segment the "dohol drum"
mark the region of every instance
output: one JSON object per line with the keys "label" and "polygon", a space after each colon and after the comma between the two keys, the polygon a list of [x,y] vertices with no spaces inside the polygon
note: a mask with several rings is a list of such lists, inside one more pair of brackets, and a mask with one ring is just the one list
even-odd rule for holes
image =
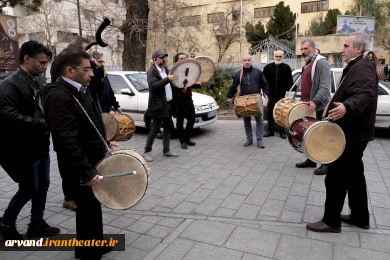
{"label": "dohol drum", "polygon": [[252,95],[238,96],[235,99],[234,105],[235,113],[238,118],[252,116],[258,116],[263,113],[261,112],[263,111],[262,106],[262,98],[260,94],[250,94]]}
{"label": "dohol drum", "polygon": [[273,112],[274,121],[280,126],[286,128],[290,128],[294,121],[301,118],[305,117],[309,117],[316,118],[316,113],[314,112],[310,114],[307,111],[310,106],[306,103],[289,98],[283,98],[276,103],[274,107]]}
{"label": "dohol drum", "polygon": [[120,113],[109,114],[107,113],[103,113],[102,115],[103,121],[105,125],[106,131],[106,135],[107,140],[112,141],[112,140],[117,141],[125,141],[130,139],[133,135],[135,131],[135,126],[134,122],[131,117],[126,114]]}
{"label": "dohol drum", "polygon": [[346,142],[344,132],[337,124],[327,121],[319,121],[310,117],[305,117],[295,121],[290,129],[288,137],[290,143],[295,150],[305,154],[308,158],[314,162],[322,164],[328,164],[338,159],[344,151]]}
{"label": "dohol drum", "polygon": [[148,186],[148,177],[150,173],[150,169],[142,155],[131,149],[123,149],[114,152],[112,155],[105,158],[98,164],[97,169],[99,171],[99,175],[103,176],[108,175],[127,172],[136,171],[136,175],[131,175],[120,177],[105,179],[104,181],[100,181],[97,185],[92,186],[94,194],[101,204],[112,209],[127,209],[133,206],[141,200],[145,193]]}

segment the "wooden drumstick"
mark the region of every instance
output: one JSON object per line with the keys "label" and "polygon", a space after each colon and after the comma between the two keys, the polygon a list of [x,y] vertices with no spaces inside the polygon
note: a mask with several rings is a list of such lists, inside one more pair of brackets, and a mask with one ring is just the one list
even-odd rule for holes
{"label": "wooden drumstick", "polygon": [[114,174],[102,176],[99,176],[100,181],[101,180],[109,178],[119,177],[131,175],[135,175],[136,173],[136,171],[131,171],[133,172],[129,172]]}

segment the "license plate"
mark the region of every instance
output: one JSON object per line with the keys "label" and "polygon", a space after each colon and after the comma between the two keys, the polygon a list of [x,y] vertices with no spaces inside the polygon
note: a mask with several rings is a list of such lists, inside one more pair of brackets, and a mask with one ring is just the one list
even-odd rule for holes
{"label": "license plate", "polygon": [[213,111],[208,113],[208,118],[209,118],[213,117],[217,115],[217,111]]}

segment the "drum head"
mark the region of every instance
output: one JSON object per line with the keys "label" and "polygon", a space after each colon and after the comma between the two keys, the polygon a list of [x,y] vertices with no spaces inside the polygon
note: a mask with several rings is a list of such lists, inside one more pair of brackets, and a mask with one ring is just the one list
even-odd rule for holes
{"label": "drum head", "polygon": [[311,117],[316,119],[316,112],[314,112],[310,114],[307,111],[309,107],[309,105],[305,103],[301,102],[297,104],[291,109],[289,114],[288,117],[289,126],[291,126],[293,122],[297,120],[298,119],[305,117]]}
{"label": "drum head", "polygon": [[113,155],[108,157],[101,161],[97,167],[99,174],[103,176],[118,173],[134,171],[138,172],[134,175],[105,179],[101,180],[97,185],[93,186],[93,191],[97,199],[105,206],[112,209],[127,209],[133,206],[138,202],[139,202],[144,195],[148,185],[148,175],[144,163],[132,155],[125,153],[114,153]]}
{"label": "drum head", "polygon": [[183,59],[185,60],[181,60],[174,64],[170,72],[170,74],[178,76],[178,80],[172,81],[170,82],[175,86],[179,88],[182,88],[194,85],[199,78],[201,73],[201,67],[199,63],[195,60],[193,59]]}
{"label": "drum head", "polygon": [[196,84],[203,84],[210,80],[213,76],[215,72],[215,65],[213,61],[209,58],[208,57],[200,56],[201,57],[196,57],[195,60],[200,63],[201,69],[201,74],[199,78],[196,82]]}
{"label": "drum head", "polygon": [[309,159],[317,163],[326,164],[330,163],[336,160],[340,157],[343,152],[345,148],[345,136],[343,130],[336,124],[326,121],[320,121],[311,125],[305,132],[303,139],[303,146],[304,152]]}
{"label": "drum head", "polygon": [[106,137],[108,141],[113,141],[119,131],[119,126],[117,120],[110,114],[106,113],[102,113],[102,117],[106,130]]}

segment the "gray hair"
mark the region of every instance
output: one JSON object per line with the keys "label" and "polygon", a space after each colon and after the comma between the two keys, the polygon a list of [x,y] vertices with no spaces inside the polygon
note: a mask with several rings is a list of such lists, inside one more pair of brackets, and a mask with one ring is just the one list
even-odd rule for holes
{"label": "gray hair", "polygon": [[315,48],[315,42],[311,39],[307,39],[303,40],[301,44],[303,44],[307,42],[308,42],[311,47]]}
{"label": "gray hair", "polygon": [[350,36],[354,36],[353,43],[353,47],[356,48],[360,45],[364,46],[363,47],[363,52],[368,51],[370,50],[371,44],[371,38],[367,33],[363,32],[354,32],[356,33],[351,33]]}
{"label": "gray hair", "polygon": [[92,52],[92,56],[95,60],[96,59],[103,57],[103,53],[97,52],[98,51],[94,51]]}
{"label": "gray hair", "polygon": [[282,50],[275,50],[273,53],[275,56],[276,52],[281,52],[284,57],[284,51]]}

